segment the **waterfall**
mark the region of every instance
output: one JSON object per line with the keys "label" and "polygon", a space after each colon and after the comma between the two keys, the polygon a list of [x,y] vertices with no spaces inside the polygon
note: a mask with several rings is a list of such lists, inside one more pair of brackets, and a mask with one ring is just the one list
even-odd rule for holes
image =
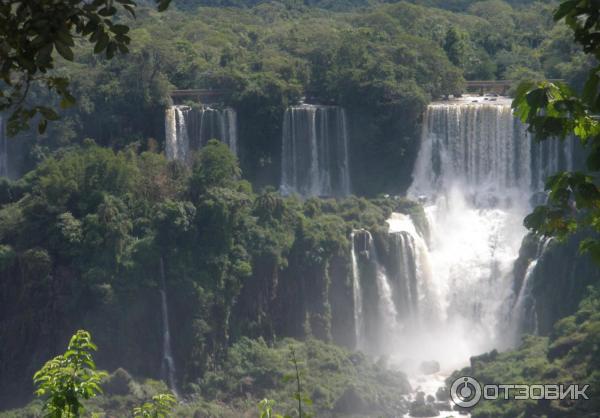
{"label": "waterfall", "polygon": [[161,298],[161,307],[163,327],[163,355],[161,371],[173,393],[177,396],[176,377],[176,371],[174,358],[172,353],[171,342],[167,297],[166,292],[166,285],[164,265],[163,257],[161,255],[160,260],[160,268],[161,286],[160,290]]}
{"label": "waterfall", "polygon": [[[460,366],[471,356],[496,348],[508,347],[514,342],[505,330],[505,319],[519,314],[530,293],[535,261],[532,265],[512,313],[513,266],[526,230],[522,224],[523,218],[531,209],[529,202],[533,193],[542,189],[544,177],[557,171],[572,167],[572,140],[563,141],[553,140],[538,143],[532,141],[525,127],[513,116],[509,100],[504,98],[491,100],[469,97],[464,99],[429,105],[424,116],[421,145],[413,173],[413,182],[407,195],[423,202],[429,229],[427,242],[408,215],[393,213],[389,220],[389,253],[382,271],[387,272],[395,311],[387,307],[388,300],[379,300],[381,311],[396,312],[396,320],[383,319],[394,325],[395,336],[387,341],[397,346],[395,356],[406,361],[438,360],[443,367]],[[386,293],[385,280],[377,285]]]}
{"label": "waterfall", "polygon": [[388,276],[378,257],[376,248],[371,234],[367,231],[368,237],[368,251],[373,263],[375,267],[376,284],[377,290],[380,319],[380,324],[382,324],[382,331],[379,336],[383,339],[378,343],[385,343],[389,342],[389,337],[395,334],[398,328],[398,314],[393,300],[392,289]]}
{"label": "waterfall", "polygon": [[534,190],[543,190],[547,177],[561,170],[573,171],[574,161],[574,149],[577,142],[571,136],[563,141],[557,140],[548,140],[538,143],[531,141],[532,149],[532,156],[531,160],[532,172],[531,185]]}
{"label": "waterfall", "polygon": [[531,260],[527,268],[519,291],[516,297],[511,313],[511,330],[514,335],[514,340],[517,344],[523,333],[530,333],[537,334],[538,325],[537,324],[537,313],[535,307],[536,303],[535,298],[533,293],[536,268],[539,260],[543,257],[547,247],[553,238],[541,238],[538,242],[535,258]]}
{"label": "waterfall", "polygon": [[4,176],[4,177],[8,176],[8,146],[6,134],[6,130],[4,120],[2,115],[0,115],[0,176]]}
{"label": "waterfall", "polygon": [[397,253],[396,259],[398,263],[396,280],[399,290],[399,299],[398,305],[404,307],[403,315],[411,320],[418,318],[419,300],[418,301],[419,293],[417,288],[417,284],[416,257],[415,244],[413,236],[406,232],[402,231],[392,234]]}
{"label": "waterfall", "polygon": [[351,262],[352,268],[353,290],[353,313],[355,333],[355,348],[361,348],[364,342],[363,298],[362,297],[362,289],[360,279],[360,271],[358,261],[355,238],[355,231],[352,231],[351,236]]}
{"label": "waterfall", "polygon": [[349,164],[347,122],[344,108],[336,106],[301,105],[291,107],[286,110],[284,117],[282,140],[282,172],[281,189],[284,194],[298,193],[303,196],[345,196],[351,193]]}
{"label": "waterfall", "polygon": [[480,100],[476,104],[470,99],[428,105],[423,126],[421,147],[415,168],[410,195],[424,194],[429,195],[459,181],[463,191],[485,199],[478,202],[497,206],[497,200],[506,197],[505,192],[509,192],[509,198],[514,198],[515,191],[518,199],[530,191],[542,190],[546,177],[560,170],[572,168],[574,142],[570,137],[564,141],[553,139],[538,143],[532,140],[526,128],[512,113],[510,99],[500,98],[493,102]]}
{"label": "waterfall", "polygon": [[233,153],[237,155],[238,149],[237,126],[237,112],[232,108],[217,109],[206,106],[195,108],[183,105],[176,105],[165,109],[166,154],[169,159],[189,160],[191,151],[200,149],[211,139],[217,139],[227,144]]}
{"label": "waterfall", "polygon": [[184,109],[180,106],[172,106],[166,110],[165,124],[166,140],[166,155],[168,159],[172,160],[176,159],[181,160],[186,160],[189,154],[189,140],[185,117],[184,116]]}

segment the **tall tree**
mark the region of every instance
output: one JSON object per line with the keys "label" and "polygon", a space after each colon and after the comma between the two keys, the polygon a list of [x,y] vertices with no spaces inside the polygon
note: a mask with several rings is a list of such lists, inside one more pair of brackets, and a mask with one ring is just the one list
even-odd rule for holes
{"label": "tall tree", "polygon": [[444,49],[447,55],[449,60],[456,66],[460,67],[464,64],[465,51],[466,47],[464,37],[455,27],[452,27],[447,31],[444,43]]}

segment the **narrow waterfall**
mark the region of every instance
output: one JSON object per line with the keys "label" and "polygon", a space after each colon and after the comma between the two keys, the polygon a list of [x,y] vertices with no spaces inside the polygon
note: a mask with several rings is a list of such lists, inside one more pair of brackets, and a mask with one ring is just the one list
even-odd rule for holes
{"label": "narrow waterfall", "polygon": [[174,105],[165,110],[166,156],[171,159],[189,160],[190,152],[201,148],[211,139],[217,139],[227,144],[233,153],[237,155],[238,149],[237,126],[237,115],[235,110],[231,108],[218,109],[204,106],[198,108],[182,105]]}
{"label": "narrow waterfall", "polygon": [[286,110],[284,117],[282,140],[282,168],[281,191],[285,194],[297,193],[303,196],[345,196],[351,193],[347,125],[345,110],[337,106],[301,105],[291,107]]}
{"label": "narrow waterfall", "polygon": [[355,348],[361,348],[364,343],[364,331],[363,308],[363,304],[362,289],[360,277],[360,271],[358,263],[356,236],[355,231],[352,231],[351,236],[351,254],[353,289],[353,313],[355,333]]}
{"label": "narrow waterfall", "polygon": [[186,160],[189,154],[189,140],[187,127],[183,109],[181,106],[172,106],[166,110],[165,124],[166,140],[166,155],[169,160]]}
{"label": "narrow waterfall", "polygon": [[404,316],[411,319],[418,317],[418,295],[417,284],[416,255],[414,245],[414,239],[412,235],[404,232],[393,233],[394,244],[397,248],[398,256],[398,273],[396,277],[398,285],[401,290],[399,293],[402,297],[398,304],[405,308]]}
{"label": "narrow waterfall", "polygon": [[161,307],[163,327],[163,358],[161,368],[161,373],[166,380],[172,392],[177,396],[176,375],[175,361],[172,353],[170,329],[168,311],[168,307],[166,291],[166,283],[163,257],[161,255],[160,260],[160,268],[161,286],[160,290],[161,298]]}
{"label": "narrow waterfall", "polygon": [[8,176],[8,146],[6,134],[6,129],[3,116],[0,114],[0,176],[4,176],[4,177]]}
{"label": "narrow waterfall", "polygon": [[373,238],[371,234],[367,231],[368,237],[368,249],[370,257],[375,267],[376,282],[380,319],[382,326],[382,330],[380,333],[381,340],[377,344],[388,343],[387,336],[395,334],[398,329],[398,315],[395,304],[393,300],[392,287],[386,271],[379,260]]}
{"label": "narrow waterfall", "polygon": [[538,262],[544,255],[545,251],[552,239],[553,238],[541,238],[538,243],[535,258],[531,260],[528,266],[519,291],[516,297],[511,313],[511,331],[514,335],[515,342],[517,344],[523,333],[530,333],[537,334],[538,327],[537,320],[537,315],[535,307],[536,302],[533,293],[536,269]]}

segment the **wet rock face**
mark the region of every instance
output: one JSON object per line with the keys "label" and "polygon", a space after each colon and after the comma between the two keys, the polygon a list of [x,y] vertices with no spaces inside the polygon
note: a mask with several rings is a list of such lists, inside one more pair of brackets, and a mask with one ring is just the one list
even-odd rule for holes
{"label": "wet rock face", "polygon": [[428,396],[426,399],[424,392],[418,392],[415,399],[410,406],[410,415],[413,417],[434,417],[440,415],[439,410],[436,406],[434,397]]}
{"label": "wet rock face", "polygon": [[436,392],[436,399],[440,402],[448,402],[450,397],[449,396],[449,391],[447,387],[440,387]]}
{"label": "wet rock face", "polygon": [[427,375],[436,373],[440,371],[440,366],[439,362],[433,360],[431,361],[425,361],[420,364],[419,369],[422,373]]}

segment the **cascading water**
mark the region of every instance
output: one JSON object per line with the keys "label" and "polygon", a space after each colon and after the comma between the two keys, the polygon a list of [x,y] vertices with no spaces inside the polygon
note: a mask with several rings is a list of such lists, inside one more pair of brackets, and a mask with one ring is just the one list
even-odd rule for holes
{"label": "cascading water", "polygon": [[217,139],[227,144],[233,153],[237,155],[238,149],[237,126],[237,115],[235,110],[231,108],[217,109],[206,106],[198,108],[182,105],[175,105],[166,109],[165,116],[166,148],[167,158],[172,159],[188,160],[190,156],[190,151],[199,149],[211,139]]}
{"label": "cascading water", "polygon": [[529,201],[532,193],[539,190],[546,176],[560,169],[569,169],[572,164],[572,141],[549,141],[539,144],[532,141],[524,126],[512,115],[510,100],[502,98],[493,101],[467,99],[429,105],[426,113],[421,147],[415,167],[413,183],[409,191],[410,196],[426,201],[425,209],[431,230],[431,240],[428,253],[432,275],[432,283],[436,290],[445,326],[455,329],[454,336],[462,340],[462,359],[495,347],[504,347],[510,343],[502,331],[506,327],[501,322],[511,314],[507,310],[512,293],[512,268],[526,230],[522,225],[523,218],[530,210]]}
{"label": "cascading water", "polygon": [[355,230],[351,234],[351,258],[352,268],[353,290],[353,313],[355,333],[355,348],[361,348],[364,343],[364,331],[363,308],[362,288],[360,278],[360,271],[358,263],[356,236]]}
{"label": "cascading water", "polygon": [[0,176],[8,176],[8,147],[6,135],[5,131],[4,120],[2,115],[0,115]]}
{"label": "cascading water", "polygon": [[[382,330],[378,336],[383,337],[396,334],[399,327],[398,320],[398,315],[393,298],[392,287],[386,271],[379,260],[373,238],[368,231],[368,250],[375,269],[376,284],[378,299],[378,303],[380,319],[380,323],[382,326]],[[376,344],[386,343],[388,341],[382,340]]]}
{"label": "cascading water", "polygon": [[282,139],[282,170],[281,191],[285,194],[297,193],[303,196],[344,196],[349,195],[351,190],[348,148],[348,140],[346,116],[343,108],[335,106],[305,105],[289,107],[285,112]]}
{"label": "cascading water", "polygon": [[[530,280],[526,279],[512,313],[513,266],[526,231],[522,224],[524,216],[529,213],[532,194],[541,190],[545,177],[556,171],[572,168],[572,141],[547,141],[541,144],[533,142],[524,126],[513,116],[509,99],[476,100],[472,98],[431,104],[425,114],[421,145],[413,175],[413,183],[408,193],[409,197],[422,201],[429,226],[427,241],[408,215],[395,214],[388,220],[390,248],[385,268],[389,274],[398,326],[387,329],[386,346],[396,346],[393,356],[405,370],[416,376],[417,365],[422,361],[437,360],[443,372],[462,366],[471,356],[496,348],[506,348],[515,341],[506,330],[511,317],[522,315],[521,306],[530,291]],[[413,385],[424,387],[433,379],[421,377]],[[536,268],[533,262],[528,275]]]}
{"label": "cascading water", "polygon": [[514,335],[514,341],[518,342],[523,333],[530,333],[537,334],[538,330],[537,317],[535,306],[536,302],[533,294],[534,280],[536,269],[538,262],[544,255],[545,251],[552,239],[553,238],[541,238],[538,243],[535,258],[529,262],[519,291],[516,297],[514,305],[511,312],[511,330]]}
{"label": "cascading water", "polygon": [[163,355],[161,371],[169,386],[175,395],[177,395],[176,377],[176,371],[174,358],[172,353],[171,342],[167,297],[166,292],[166,282],[165,277],[164,262],[162,257],[160,257],[160,268],[161,286],[160,290],[161,298],[161,307],[163,327]]}

